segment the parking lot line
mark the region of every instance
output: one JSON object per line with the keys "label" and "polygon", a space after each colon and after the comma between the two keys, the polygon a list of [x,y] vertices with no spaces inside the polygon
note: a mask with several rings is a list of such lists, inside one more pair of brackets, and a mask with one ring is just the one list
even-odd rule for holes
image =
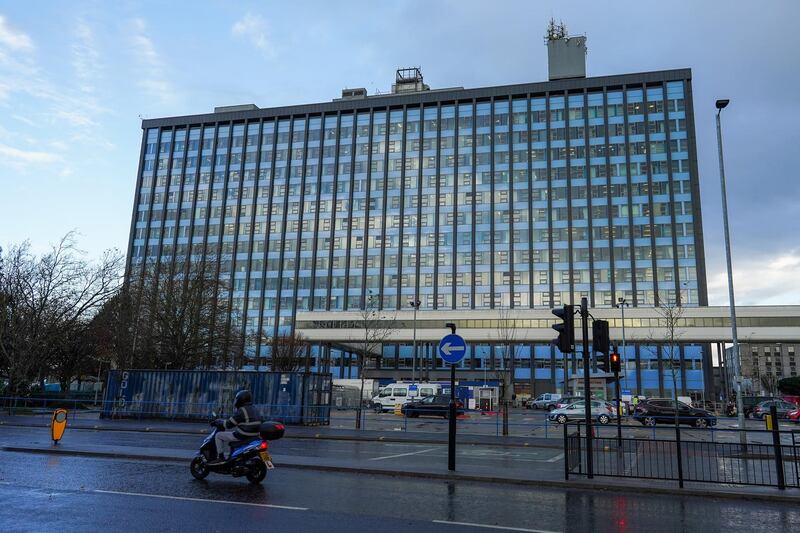
{"label": "parking lot line", "polygon": [[445,524],[470,527],[490,529],[525,532],[528,533],[560,533],[553,531],[534,529],[505,526],[464,522],[440,520],[433,520],[432,522],[440,524]]}
{"label": "parking lot line", "polygon": [[288,506],[269,504],[264,504],[225,500],[218,500],[198,498],[154,494],[127,492],[103,490],[99,489],[92,491],[96,493],[119,495],[155,498],[188,501],[224,504],[241,505],[255,507],[271,508],[288,510],[307,511],[309,508],[301,507]]}
{"label": "parking lot line", "polygon": [[434,451],[438,448],[428,448],[430,449],[418,450],[419,451],[405,453],[386,456],[371,458],[368,460],[373,461],[394,458],[415,455]]}

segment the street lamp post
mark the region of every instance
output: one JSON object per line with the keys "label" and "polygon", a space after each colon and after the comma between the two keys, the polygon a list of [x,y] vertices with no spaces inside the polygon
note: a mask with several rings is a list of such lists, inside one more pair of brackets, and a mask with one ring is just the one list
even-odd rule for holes
{"label": "street lamp post", "polygon": [[411,305],[414,310],[413,315],[413,344],[412,367],[412,384],[415,383],[415,375],[417,355],[416,328],[417,312],[419,308],[421,303],[419,299],[416,298],[409,300],[409,305]]}
{"label": "street lamp post", "polygon": [[725,178],[722,141],[720,113],[729,103],[729,99],[719,99],[715,104],[717,109],[716,120],[721,191],[723,218],[729,296],[730,314],[732,332],[733,352],[733,367],[737,401],[737,416],[740,433],[741,444],[746,447],[747,437],[744,431],[744,412],[741,387],[741,365],[738,342],[733,280],[730,239],[728,218],[726,184]]}
{"label": "street lamp post", "polygon": [[[625,331],[625,318],[624,311],[625,307],[631,305],[626,301],[624,297],[619,297],[618,302],[616,306],[621,309],[622,317],[622,357],[625,370],[624,378],[625,384],[626,389],[628,385],[627,375],[628,371],[626,350]],[[617,400],[621,402],[621,397]]]}

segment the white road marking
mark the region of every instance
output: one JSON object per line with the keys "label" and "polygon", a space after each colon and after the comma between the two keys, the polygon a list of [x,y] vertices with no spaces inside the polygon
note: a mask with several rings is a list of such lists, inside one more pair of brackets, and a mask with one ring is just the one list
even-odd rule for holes
{"label": "white road marking", "polygon": [[255,507],[272,508],[288,510],[307,511],[309,508],[278,505],[243,502],[224,500],[217,500],[176,496],[152,494],[114,491],[99,490],[92,491],[96,493],[145,497],[187,501],[226,504],[249,506]]}
{"label": "white road marking", "polygon": [[13,482],[4,481],[0,481],[0,485],[11,485],[12,483]]}
{"label": "white road marking", "polygon": [[545,462],[552,463],[559,461],[565,457],[566,456],[562,453],[559,454],[547,460]]}
{"label": "white road marking", "polygon": [[491,529],[526,532],[529,533],[560,533],[546,530],[532,529],[503,526],[484,524],[451,521],[439,520],[433,520],[434,523],[454,525],[471,527]]}
{"label": "white road marking", "polygon": [[420,454],[438,450],[436,448],[430,448],[426,449],[417,451],[387,456],[378,457],[369,459],[370,461],[374,461],[393,458],[408,456]]}

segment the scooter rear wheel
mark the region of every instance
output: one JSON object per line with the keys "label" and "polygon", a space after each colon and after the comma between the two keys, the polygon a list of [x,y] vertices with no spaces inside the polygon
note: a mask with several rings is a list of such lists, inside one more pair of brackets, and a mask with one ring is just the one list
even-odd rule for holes
{"label": "scooter rear wheel", "polygon": [[253,484],[260,484],[265,477],[267,472],[267,468],[265,464],[262,460],[258,459],[253,459],[248,464],[248,471],[246,475],[249,482]]}
{"label": "scooter rear wheel", "polygon": [[208,476],[209,472],[203,457],[197,456],[191,461],[190,467],[191,473],[193,477],[199,480],[203,480]]}

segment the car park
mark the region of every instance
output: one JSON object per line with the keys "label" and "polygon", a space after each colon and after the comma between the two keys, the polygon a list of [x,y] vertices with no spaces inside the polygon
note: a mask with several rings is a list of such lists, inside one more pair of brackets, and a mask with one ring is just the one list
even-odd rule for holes
{"label": "car park", "polygon": [[678,423],[702,428],[717,425],[717,417],[706,410],[692,407],[682,402],[666,398],[641,400],[635,408],[633,419],[646,426],[654,426],[660,423],[665,424],[675,423],[676,403],[677,407]]}
{"label": "car park", "polygon": [[[562,408],[558,408],[550,412],[548,416],[548,420],[562,424],[575,420],[583,420],[585,417],[585,403],[582,398]],[[608,424],[617,417],[614,408],[607,402],[599,400],[591,400],[591,412],[592,418],[601,424]]]}
{"label": "car park", "polygon": [[[449,418],[449,410],[450,396],[444,395],[435,395],[429,396],[418,401],[410,402],[404,404],[401,409],[402,414],[412,418],[422,416],[433,416]],[[456,405],[457,415],[462,415],[465,413],[463,401],[456,399]]]}
{"label": "car park", "polygon": [[768,400],[757,404],[753,410],[753,416],[763,420],[766,416],[770,414],[772,405],[776,407],[777,414],[778,418],[788,418],[788,413],[797,409],[797,405],[781,400]]}

